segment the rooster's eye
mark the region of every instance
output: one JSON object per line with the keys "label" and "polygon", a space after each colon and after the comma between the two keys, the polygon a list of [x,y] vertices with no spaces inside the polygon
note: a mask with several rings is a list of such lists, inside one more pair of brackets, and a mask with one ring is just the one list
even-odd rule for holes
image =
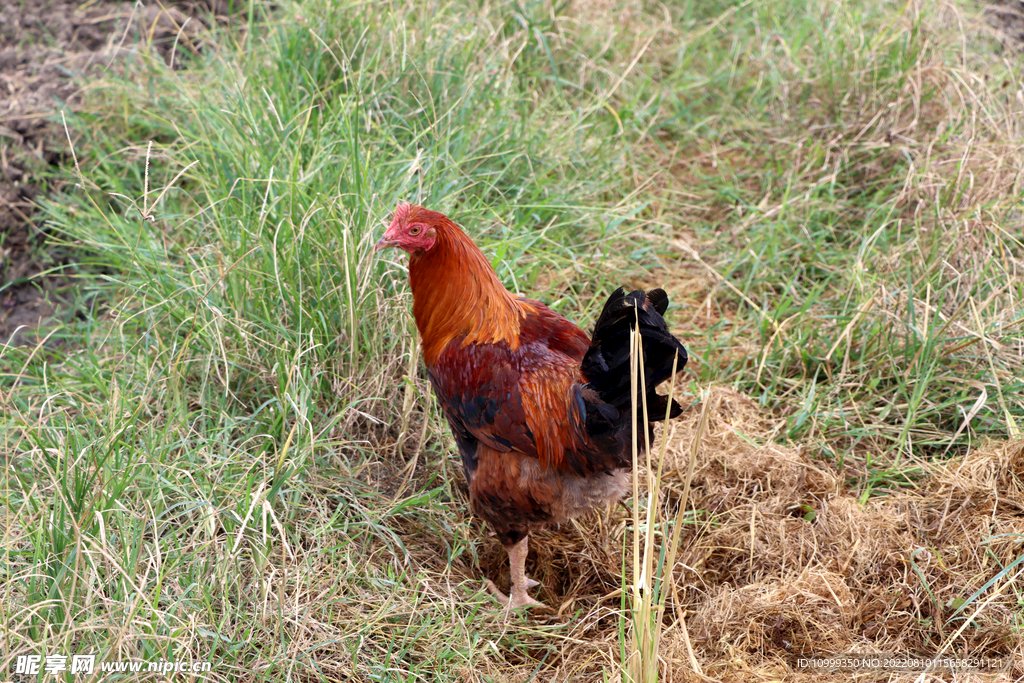
{"label": "rooster's eye", "polygon": [[421,231],[421,226],[417,225],[413,225],[409,230],[410,234],[414,236],[419,234]]}

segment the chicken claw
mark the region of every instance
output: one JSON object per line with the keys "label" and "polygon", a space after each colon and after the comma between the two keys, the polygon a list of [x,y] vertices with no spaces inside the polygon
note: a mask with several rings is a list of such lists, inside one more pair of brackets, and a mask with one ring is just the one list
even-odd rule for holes
{"label": "chicken claw", "polygon": [[[509,611],[523,607],[537,607],[549,609],[547,605],[530,597],[525,591],[519,592],[512,590],[513,599],[511,599],[505,594],[489,579],[485,579],[485,584],[488,591],[493,596]],[[527,579],[527,588],[531,588],[541,585],[536,581],[531,579]]]}
{"label": "chicken claw", "polygon": [[486,581],[488,590],[498,599],[501,604],[506,606],[506,620],[511,610],[526,607],[537,607],[548,608],[545,604],[532,598],[528,594],[528,589],[538,586],[538,582],[526,576],[525,569],[525,564],[528,553],[528,536],[524,536],[519,542],[507,548],[510,563],[511,579],[510,596],[504,595],[490,579]]}

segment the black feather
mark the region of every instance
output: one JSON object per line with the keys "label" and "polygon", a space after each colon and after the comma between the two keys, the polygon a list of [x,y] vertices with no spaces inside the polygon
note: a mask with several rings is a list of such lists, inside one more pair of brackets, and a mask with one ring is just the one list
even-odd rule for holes
{"label": "black feather", "polygon": [[659,315],[664,316],[668,306],[669,300],[666,292],[659,288],[647,292],[647,299],[652,304]]}
{"label": "black feather", "polygon": [[594,437],[609,433],[631,419],[632,409],[630,359],[630,338],[634,329],[639,327],[643,351],[643,369],[649,421],[662,421],[668,408],[670,419],[682,414],[681,406],[673,399],[669,408],[668,398],[656,393],[656,387],[671,378],[674,359],[678,353],[677,371],[684,367],[688,359],[686,348],[671,334],[663,317],[670,301],[662,288],[649,291],[636,290],[628,294],[620,287],[610,295],[595,326],[590,346],[581,363],[581,369],[588,382],[588,388],[596,392],[601,403],[609,406],[615,411],[601,411],[588,404],[587,429]]}

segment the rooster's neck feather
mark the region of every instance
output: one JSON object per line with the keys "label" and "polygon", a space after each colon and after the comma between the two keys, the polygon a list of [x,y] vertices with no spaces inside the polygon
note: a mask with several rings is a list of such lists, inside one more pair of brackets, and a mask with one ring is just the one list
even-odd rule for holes
{"label": "rooster's neck feather", "polygon": [[423,344],[424,359],[428,366],[433,365],[446,346],[456,338],[463,337],[463,344],[506,342],[514,351],[519,345],[520,320],[532,309],[529,305],[512,294],[503,286],[484,254],[454,223],[446,218],[434,225],[437,236],[434,246],[428,251],[414,256],[410,263],[410,283],[414,298],[413,312]]}

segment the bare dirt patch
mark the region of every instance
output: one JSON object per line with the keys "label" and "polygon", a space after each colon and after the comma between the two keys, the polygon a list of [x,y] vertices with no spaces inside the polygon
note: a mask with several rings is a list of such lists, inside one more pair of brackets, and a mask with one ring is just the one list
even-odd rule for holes
{"label": "bare dirt patch", "polygon": [[986,11],[988,22],[995,29],[1000,40],[1011,49],[1024,50],[1024,0],[992,0],[986,7]]}
{"label": "bare dirt patch", "polygon": [[140,5],[125,2],[64,0],[21,0],[0,6],[0,343],[33,344],[48,321],[64,319],[76,312],[71,305],[74,273],[67,254],[49,244],[45,228],[40,225],[36,203],[47,193],[59,189],[55,170],[68,154],[69,145],[60,120],[60,111],[72,111],[86,103],[88,81],[117,68],[121,57],[140,52],[154,53],[177,67],[201,47],[196,38],[206,22],[228,8],[221,0]]}

